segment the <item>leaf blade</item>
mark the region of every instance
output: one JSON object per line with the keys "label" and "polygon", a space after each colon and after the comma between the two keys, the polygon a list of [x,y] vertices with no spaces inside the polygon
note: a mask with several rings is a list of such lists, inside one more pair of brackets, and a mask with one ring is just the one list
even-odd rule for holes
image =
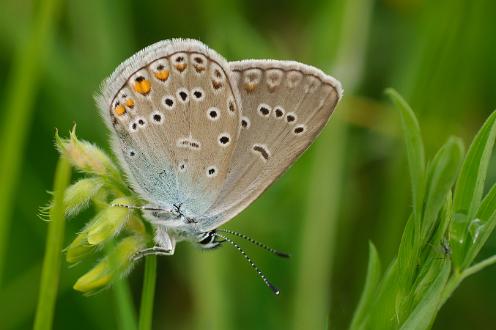
{"label": "leaf blade", "polygon": [[363,324],[366,320],[366,316],[365,314],[370,305],[371,302],[374,297],[372,295],[375,291],[379,282],[381,273],[381,268],[380,259],[377,251],[373,243],[369,241],[369,259],[366,279],[363,291],[353,317],[350,329],[354,330],[361,329]]}

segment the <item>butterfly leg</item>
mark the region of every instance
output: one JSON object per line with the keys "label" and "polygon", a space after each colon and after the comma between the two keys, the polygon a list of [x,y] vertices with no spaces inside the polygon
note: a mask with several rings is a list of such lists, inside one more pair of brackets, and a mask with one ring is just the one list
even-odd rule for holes
{"label": "butterfly leg", "polygon": [[165,212],[171,212],[171,210],[159,208],[160,207],[154,207],[149,205],[141,206],[130,205],[120,204],[113,204],[110,206],[115,207],[122,207],[130,209],[137,209],[145,211]]}
{"label": "butterfly leg", "polygon": [[174,250],[167,249],[160,246],[155,246],[153,247],[144,249],[137,252],[133,257],[133,261],[137,261],[142,258],[149,255],[163,255],[167,256],[172,255],[174,254]]}

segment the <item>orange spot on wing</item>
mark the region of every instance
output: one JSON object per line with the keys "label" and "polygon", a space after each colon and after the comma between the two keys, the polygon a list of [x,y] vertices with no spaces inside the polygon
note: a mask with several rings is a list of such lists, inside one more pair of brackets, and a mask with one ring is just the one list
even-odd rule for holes
{"label": "orange spot on wing", "polygon": [[256,84],[252,83],[245,83],[244,86],[245,90],[249,92],[253,92],[251,91],[255,90],[256,86]]}
{"label": "orange spot on wing", "polygon": [[186,63],[177,63],[179,64],[175,64],[175,68],[179,71],[182,72],[186,69],[187,65]]}
{"label": "orange spot on wing", "polygon": [[170,74],[169,70],[162,70],[154,73],[155,77],[160,80],[162,81],[166,81],[168,78]]}
{"label": "orange spot on wing", "polygon": [[117,105],[114,109],[114,111],[117,116],[121,116],[126,113],[126,111],[125,107],[121,104]]}
{"label": "orange spot on wing", "polygon": [[141,79],[143,80],[137,81],[134,85],[134,90],[138,93],[143,94],[141,95],[146,95],[150,92],[151,88],[151,84],[149,80],[145,79]]}
{"label": "orange spot on wing", "polygon": [[126,101],[126,105],[127,107],[132,109],[134,107],[135,103],[133,99],[127,99]]}

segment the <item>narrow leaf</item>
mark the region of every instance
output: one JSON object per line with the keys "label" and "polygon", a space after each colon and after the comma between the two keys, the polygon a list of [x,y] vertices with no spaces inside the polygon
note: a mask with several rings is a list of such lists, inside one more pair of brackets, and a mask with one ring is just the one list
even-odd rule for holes
{"label": "narrow leaf", "polygon": [[461,172],[455,188],[453,205],[455,214],[454,222],[451,227],[451,236],[454,253],[454,257],[455,265],[459,266],[465,258],[468,246],[465,241],[469,225],[475,218],[482,197],[487,170],[495,140],[496,134],[496,112],[493,112],[486,121],[475,137],[469,149],[465,160],[462,166]]}
{"label": "narrow leaf", "polygon": [[350,327],[351,330],[364,328],[363,327],[367,317],[366,312],[370,310],[370,305],[375,296],[377,286],[380,279],[381,272],[381,268],[380,261],[377,251],[373,243],[371,241],[369,244],[369,259],[366,279],[365,284],[358,306],[356,310]]}
{"label": "narrow leaf", "polygon": [[454,194],[454,208],[455,212],[467,214],[467,223],[474,215],[479,206],[482,197],[487,170],[495,140],[496,134],[496,112],[493,112],[486,121],[475,137],[469,149],[465,160],[462,166],[461,172],[456,184],[456,188]]}
{"label": "narrow leaf", "polygon": [[402,97],[393,89],[387,89],[386,93],[400,112],[401,121],[407,152],[412,190],[412,194],[414,209],[414,217],[416,220],[416,229],[419,225],[418,223],[422,208],[422,201],[424,192],[425,178],[425,158],[424,149],[419,126],[417,119],[412,109]]}
{"label": "narrow leaf", "polygon": [[429,288],[426,292],[424,298],[419,303],[401,327],[402,330],[406,330],[415,329],[415,330],[428,329],[431,325],[437,313],[441,295],[449,275],[450,270],[450,266],[449,262],[445,262],[444,266]]}
{"label": "narrow leaf", "polygon": [[465,258],[463,265],[463,268],[468,267],[473,261],[486,242],[496,226],[496,185],[493,185],[491,189],[482,202],[477,214],[476,218],[472,221],[470,230],[469,231],[470,234],[469,239],[470,246]]}
{"label": "narrow leaf", "polygon": [[450,191],[456,179],[463,157],[463,144],[459,138],[450,138],[446,144],[442,147],[435,156],[429,168],[429,172],[426,193],[426,198],[422,223],[422,242],[426,242],[431,235],[436,223],[440,209],[446,201],[446,196]]}

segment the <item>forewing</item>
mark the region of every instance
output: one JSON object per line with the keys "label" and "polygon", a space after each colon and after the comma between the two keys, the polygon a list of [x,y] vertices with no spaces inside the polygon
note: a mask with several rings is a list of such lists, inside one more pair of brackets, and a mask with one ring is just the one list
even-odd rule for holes
{"label": "forewing", "polygon": [[195,218],[211,206],[224,183],[240,130],[239,98],[236,86],[233,86],[227,62],[219,55],[200,42],[192,40],[172,40],[157,43],[142,50],[120,65],[104,84],[98,100],[102,114],[113,132],[113,147],[135,190],[150,202],[169,209],[181,205],[182,212],[187,216]]}
{"label": "forewing", "polygon": [[208,211],[202,223],[204,230],[212,229],[229,220],[249,205],[291,165],[314,140],[325,125],[343,93],[339,82],[316,68],[295,62],[267,60],[248,60],[229,63],[241,95],[242,113],[241,119],[242,129],[232,161],[230,172],[216,201]]}

